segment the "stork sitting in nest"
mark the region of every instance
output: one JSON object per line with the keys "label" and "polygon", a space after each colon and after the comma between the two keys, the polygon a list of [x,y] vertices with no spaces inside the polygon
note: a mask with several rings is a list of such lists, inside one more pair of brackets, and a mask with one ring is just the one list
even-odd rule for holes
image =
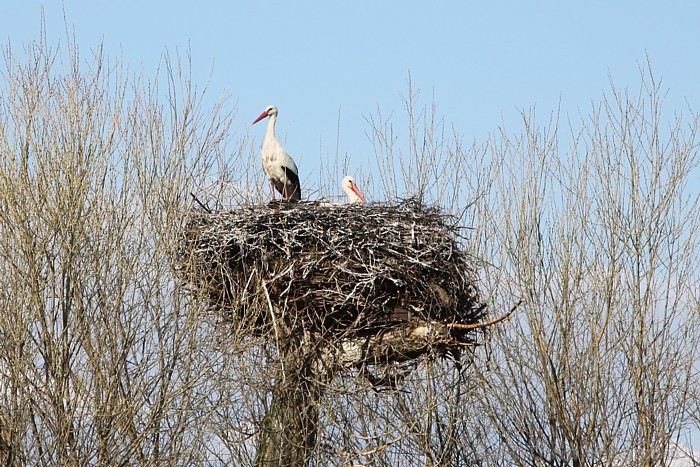
{"label": "stork sitting in nest", "polygon": [[366,201],[363,195],[357,186],[355,179],[351,175],[346,175],[342,181],[342,187],[346,194],[351,204],[357,204],[359,203],[366,204]]}

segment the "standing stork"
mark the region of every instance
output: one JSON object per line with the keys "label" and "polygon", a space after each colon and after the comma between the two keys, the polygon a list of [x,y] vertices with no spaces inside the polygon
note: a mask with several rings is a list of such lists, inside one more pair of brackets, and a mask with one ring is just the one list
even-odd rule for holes
{"label": "standing stork", "polygon": [[347,175],[342,179],[342,185],[343,189],[347,195],[351,204],[361,203],[366,204],[366,201],[363,195],[357,186],[354,177]]}
{"label": "standing stork", "polygon": [[272,185],[272,199],[275,199],[275,189],[279,191],[285,201],[296,202],[301,200],[301,190],[297,167],[294,161],[291,157],[283,148],[280,144],[275,134],[275,128],[278,112],[276,107],[271,105],[267,107],[257,119],[252,123],[254,124],[267,117],[269,118],[266,134],[262,146],[262,160],[263,168]]}

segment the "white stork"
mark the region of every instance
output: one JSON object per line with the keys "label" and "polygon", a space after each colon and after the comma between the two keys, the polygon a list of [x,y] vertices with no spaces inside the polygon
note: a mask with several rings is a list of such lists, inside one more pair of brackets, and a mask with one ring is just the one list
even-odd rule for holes
{"label": "white stork", "polygon": [[274,106],[268,106],[262,113],[253,123],[254,124],[267,117],[269,118],[266,134],[262,146],[262,158],[263,168],[272,185],[272,198],[274,202],[275,197],[274,190],[279,191],[285,201],[297,202],[301,200],[301,190],[297,167],[294,161],[281,146],[275,134],[275,126],[278,113],[278,109]]}
{"label": "white stork", "polygon": [[343,189],[347,195],[351,204],[361,203],[366,204],[366,201],[363,195],[357,186],[354,177],[348,175],[343,178],[342,183]]}

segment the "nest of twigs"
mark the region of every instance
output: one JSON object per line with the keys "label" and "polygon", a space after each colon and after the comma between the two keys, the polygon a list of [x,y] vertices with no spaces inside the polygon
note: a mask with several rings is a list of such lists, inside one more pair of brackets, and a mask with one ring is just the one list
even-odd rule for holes
{"label": "nest of twigs", "polygon": [[176,264],[178,272],[192,290],[234,322],[248,324],[251,334],[261,335],[271,332],[274,326],[301,327],[307,331],[349,337],[367,335],[412,321],[450,325],[450,336],[458,342],[469,341],[470,325],[483,319],[485,307],[480,303],[475,280],[474,260],[460,247],[459,229],[454,219],[411,199],[398,204],[344,205],[310,202],[240,207],[230,211],[212,212],[193,210],[184,229]]}

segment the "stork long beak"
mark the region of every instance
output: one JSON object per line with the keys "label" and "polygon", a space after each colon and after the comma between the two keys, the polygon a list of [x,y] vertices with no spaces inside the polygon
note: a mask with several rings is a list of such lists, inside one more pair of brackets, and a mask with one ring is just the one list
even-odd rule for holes
{"label": "stork long beak", "polygon": [[354,183],[351,188],[364,204],[367,204],[365,199],[363,195],[359,189]]}
{"label": "stork long beak", "polygon": [[264,111],[256,120],[251,123],[254,124],[258,122],[268,116],[267,111]]}

